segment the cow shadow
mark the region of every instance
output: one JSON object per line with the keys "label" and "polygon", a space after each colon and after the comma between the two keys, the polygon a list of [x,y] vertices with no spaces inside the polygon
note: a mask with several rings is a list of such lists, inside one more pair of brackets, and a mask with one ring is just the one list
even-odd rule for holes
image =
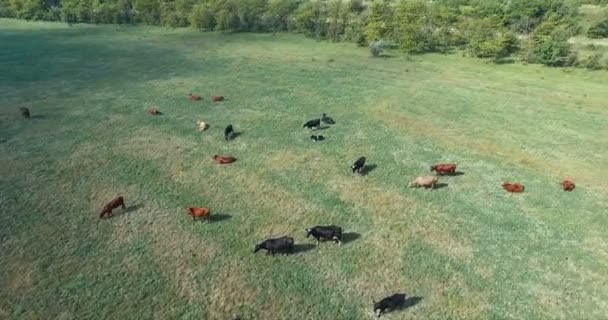
{"label": "cow shadow", "polygon": [[137,211],[138,210],[141,208],[143,208],[143,204],[139,203],[133,205],[127,206],[128,207],[124,210],[119,211],[122,212],[119,214],[125,214]]}
{"label": "cow shadow", "polygon": [[314,244],[310,244],[306,243],[308,244],[295,244],[291,252],[293,254],[302,254],[307,252],[310,251],[316,247]]}
{"label": "cow shadow", "polygon": [[421,297],[416,297],[418,296],[414,297],[410,297],[405,299],[404,303],[395,309],[395,311],[400,310],[405,310],[414,306],[421,302],[424,299]]}
{"label": "cow shadow", "polygon": [[448,184],[446,183],[437,183],[436,185],[435,183],[435,188],[433,189],[440,189],[448,187]]}
{"label": "cow shadow", "polygon": [[35,114],[36,115],[32,115],[31,114],[30,119],[37,120],[43,120],[49,118],[45,115]]}
{"label": "cow shadow", "polygon": [[344,244],[347,244],[356,240],[360,238],[362,236],[358,233],[354,232],[350,232],[348,233],[344,233],[342,236],[341,242]]}
{"label": "cow shadow", "polygon": [[217,213],[219,214],[212,214],[209,218],[209,222],[214,223],[220,222],[231,219],[232,217],[231,215],[227,214]]}
{"label": "cow shadow", "polygon": [[230,140],[233,140],[237,138],[243,134],[243,132],[239,131],[240,132],[234,132],[232,135],[232,139]]}
{"label": "cow shadow", "polygon": [[444,176],[461,176],[465,174],[465,173],[461,171],[457,171],[453,173],[448,173],[442,175]]}
{"label": "cow shadow", "polygon": [[365,165],[362,169],[360,174],[363,176],[367,175],[368,174],[372,171],[376,169],[377,167],[377,165],[375,164],[371,164],[369,165]]}
{"label": "cow shadow", "polygon": [[331,126],[330,125],[326,125],[324,126],[320,126],[316,129],[312,131],[316,131],[325,130],[331,128]]}

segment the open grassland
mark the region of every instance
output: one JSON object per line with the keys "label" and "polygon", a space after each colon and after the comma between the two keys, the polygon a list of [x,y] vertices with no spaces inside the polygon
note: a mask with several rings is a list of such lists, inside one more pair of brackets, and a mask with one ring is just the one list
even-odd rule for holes
{"label": "open grassland", "polygon": [[[229,319],[235,314],[247,319],[370,319],[372,300],[400,291],[423,299],[412,308],[387,315],[385,319],[599,319],[608,316],[608,169],[608,73],[514,65],[495,65],[456,56],[433,55],[371,59],[368,51],[349,44],[318,43],[296,35],[221,34],[162,29],[77,26],[0,20],[0,318],[21,319]],[[317,248],[303,245],[297,254],[276,258],[252,253],[255,243],[270,236],[291,235],[301,244],[313,244],[303,229],[319,224],[343,225],[348,239],[341,248],[324,242]],[[414,176],[428,173],[428,164],[455,161],[464,175],[441,179],[448,186],[432,192],[406,188]],[[326,111],[338,124],[322,132],[328,140],[314,144],[301,124]],[[210,224],[192,223],[184,208],[208,205],[223,216]],[[111,219],[100,221],[97,214],[105,203],[120,193],[129,207]],[[362,154],[377,168],[365,176],[352,176],[348,166]],[[508,195],[499,186],[506,179],[526,184],[526,194]],[[210,159],[213,154],[231,154],[240,160],[229,166],[216,166]],[[232,122],[243,134],[230,143],[223,141],[223,127]],[[562,192],[558,183],[568,175],[579,185],[573,193]],[[29,122],[19,117],[18,106],[29,106],[34,116]],[[195,131],[196,120],[204,120],[212,126],[202,134]],[[191,103],[186,96],[191,92],[205,95],[205,102]],[[211,94],[224,94],[228,100],[218,105],[208,101]],[[145,112],[155,105],[165,114],[154,118]]]}

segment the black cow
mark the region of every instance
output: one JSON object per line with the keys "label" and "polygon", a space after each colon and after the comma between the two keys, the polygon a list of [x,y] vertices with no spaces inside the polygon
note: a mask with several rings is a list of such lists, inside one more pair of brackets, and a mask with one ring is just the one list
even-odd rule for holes
{"label": "black cow", "polygon": [[310,138],[311,140],[316,141],[322,141],[326,138],[322,135],[311,135]]}
{"label": "black cow", "polygon": [[225,138],[227,141],[233,139],[235,135],[235,131],[232,124],[230,124],[225,128],[224,133]]}
{"label": "black cow", "polygon": [[27,119],[30,119],[31,115],[30,110],[28,108],[24,107],[20,107],[19,109],[22,116]]}
{"label": "black cow", "polygon": [[336,123],[335,122],[331,117],[329,117],[324,113],[323,112],[321,120],[325,123],[328,124],[332,125]]}
{"label": "black cow", "polygon": [[341,243],[342,233],[342,228],[334,225],[328,226],[314,226],[316,227],[306,229],[307,233],[307,239],[312,235],[316,240],[316,244],[318,245],[320,239],[334,240],[340,247]]}
{"label": "black cow", "polygon": [[258,252],[261,248],[267,250],[267,254],[272,254],[273,256],[277,253],[281,252],[286,253],[290,252],[293,248],[294,244],[294,238],[285,236],[280,238],[268,239],[257,245],[255,247],[254,253]]}
{"label": "black cow", "polygon": [[314,119],[306,122],[303,126],[304,127],[306,127],[310,129],[314,128],[318,129],[320,128],[321,120],[322,119]]}
{"label": "black cow", "polygon": [[405,303],[406,294],[397,293],[385,298],[378,302],[374,302],[374,313],[376,313],[376,310],[380,310],[378,317],[385,313],[386,309],[390,309],[392,311],[401,306]]}
{"label": "black cow", "polygon": [[360,158],[355,161],[355,162],[351,167],[351,168],[354,174],[356,172],[358,173],[362,173],[366,159],[365,157],[360,157]]}

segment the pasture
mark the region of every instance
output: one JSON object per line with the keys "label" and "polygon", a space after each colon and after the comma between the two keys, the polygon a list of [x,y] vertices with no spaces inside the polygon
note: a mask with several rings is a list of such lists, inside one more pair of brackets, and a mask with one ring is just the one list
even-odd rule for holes
{"label": "pasture", "polygon": [[[204,33],[148,27],[85,26],[0,20],[0,319],[233,319],[371,319],[373,302],[399,291],[420,299],[408,308],[383,315],[384,319],[600,319],[608,315],[608,169],[608,73],[543,68],[535,65],[497,65],[453,55],[396,56],[374,60],[366,48],[319,42],[296,35]],[[453,161],[464,174],[440,179],[447,186],[431,191],[406,186],[418,175],[429,175],[429,164]],[[254,245],[271,236],[291,235],[298,246],[296,254],[274,257],[253,253]],[[342,247],[305,238],[305,228],[329,224],[342,225],[346,234]],[[319,132],[327,139],[314,143],[303,123],[327,112],[338,124]],[[124,196],[128,210],[117,209],[112,219],[99,220],[102,206],[118,194]],[[217,217],[209,223],[193,222],[186,207],[209,206]],[[361,155],[375,168],[364,176],[352,175],[349,166]],[[499,187],[504,180],[525,184],[526,193],[510,195]],[[230,154],[239,160],[223,167],[211,161],[213,154]],[[242,134],[233,141],[224,141],[223,128],[231,122]],[[572,193],[562,192],[559,183],[569,175],[578,185]],[[33,119],[22,119],[17,108],[28,106]],[[195,130],[197,119],[211,125],[204,133]],[[150,117],[146,110],[155,106],[164,114]],[[189,101],[188,93],[203,95],[202,102]],[[210,95],[225,95],[226,101],[213,103]]]}

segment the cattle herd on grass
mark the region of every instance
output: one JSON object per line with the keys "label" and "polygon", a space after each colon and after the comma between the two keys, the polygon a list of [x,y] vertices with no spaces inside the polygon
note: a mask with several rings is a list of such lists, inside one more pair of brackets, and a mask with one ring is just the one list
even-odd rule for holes
{"label": "cattle herd on grass", "polygon": [[[282,254],[287,254],[293,251],[295,243],[294,238],[287,236],[276,238],[269,238],[260,243],[255,245],[254,253],[264,249],[269,255]],[[317,246],[321,240],[334,241],[339,247],[342,243],[343,230],[340,226],[330,225],[328,226],[317,226],[306,229],[308,239],[311,235],[316,241]],[[405,294],[397,293],[373,303],[374,314],[379,310],[378,317],[388,310],[394,310],[404,305],[405,301]],[[100,214],[100,219],[112,217],[112,210],[119,208],[126,209],[125,202],[123,196],[118,196],[105,205]],[[419,176],[410,183],[409,187],[423,187],[431,190],[436,188],[439,180],[437,176]],[[441,163],[430,166],[431,172],[435,172],[438,176],[457,175],[457,165],[450,163]],[[189,207],[188,213],[194,221],[198,220],[209,221],[212,213],[210,208]],[[321,123],[332,125],[336,123],[332,118],[323,113],[322,117],[307,121],[302,127],[316,130],[321,129]],[[501,187],[509,193],[522,193],[525,189],[524,185],[517,183],[504,182]],[[364,174],[365,169],[366,157],[361,156],[351,165],[352,173]],[[222,165],[234,163],[237,159],[228,155],[215,155],[211,158],[217,163]],[[224,129],[224,137],[226,141],[233,140],[238,134],[231,123]],[[564,191],[571,191],[576,187],[572,179],[565,179],[561,184]],[[30,110],[24,106],[19,109],[22,116],[27,119],[31,118]],[[200,132],[205,130],[210,126],[202,121],[198,121],[196,127]],[[148,110],[148,114],[155,116],[163,114],[154,106]],[[194,102],[204,99],[199,95],[189,94],[189,99]],[[326,138],[321,135],[311,135],[311,141],[322,141]],[[222,96],[212,96],[211,101],[220,102],[226,99]]]}

